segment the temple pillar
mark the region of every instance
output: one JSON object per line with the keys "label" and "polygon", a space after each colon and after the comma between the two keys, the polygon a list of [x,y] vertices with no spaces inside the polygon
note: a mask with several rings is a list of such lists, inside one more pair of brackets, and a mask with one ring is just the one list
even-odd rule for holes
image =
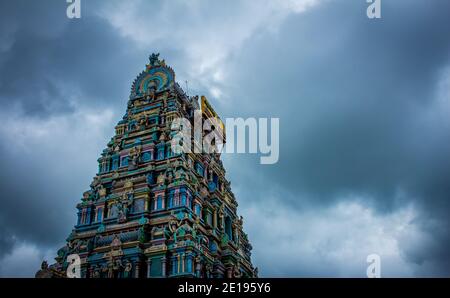
{"label": "temple pillar", "polygon": [[139,278],[140,274],[140,264],[138,260],[135,264],[135,278]]}
{"label": "temple pillar", "polygon": [[185,253],[183,253],[181,257],[181,272],[184,273],[185,271]]}
{"label": "temple pillar", "polygon": [[213,227],[216,228],[218,227],[217,212],[217,210],[214,210],[213,219]]}
{"label": "temple pillar", "polygon": [[167,261],[166,257],[163,257],[162,260],[161,265],[162,263],[162,276],[165,277],[166,277],[166,261]]}
{"label": "temple pillar", "polygon": [[151,260],[152,259],[148,258],[147,263],[147,278],[150,278],[151,276]]}
{"label": "temple pillar", "polygon": [[200,257],[199,259],[198,257],[195,261],[195,272],[196,276],[200,278],[201,276],[201,272],[202,266]]}
{"label": "temple pillar", "polygon": [[191,253],[190,252],[187,256],[186,265],[186,271],[189,273],[193,273],[193,258]]}
{"label": "temple pillar", "polygon": [[233,268],[232,267],[228,267],[227,270],[227,278],[232,278],[232,270]]}

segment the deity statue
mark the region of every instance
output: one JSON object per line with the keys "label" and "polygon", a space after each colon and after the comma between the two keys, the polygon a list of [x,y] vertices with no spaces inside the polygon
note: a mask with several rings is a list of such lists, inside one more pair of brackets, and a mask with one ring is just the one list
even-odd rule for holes
{"label": "deity statue", "polygon": [[199,219],[198,216],[194,223],[192,229],[192,235],[195,240],[197,236],[197,231],[199,227]]}
{"label": "deity statue", "polygon": [[119,272],[120,272],[122,267],[123,267],[122,263],[120,259],[117,259],[113,264],[113,270],[116,276],[118,276]]}
{"label": "deity statue", "polygon": [[146,235],[144,226],[141,226],[138,231],[138,239],[140,243],[145,243],[146,239]]}
{"label": "deity statue", "polygon": [[100,267],[101,277],[107,277],[108,275],[109,270],[107,264],[104,264]]}
{"label": "deity statue", "polygon": [[118,205],[118,218],[119,222],[122,222],[127,220],[128,212],[129,214],[130,207],[134,199],[134,197],[133,193],[128,193],[124,194],[121,201]]}
{"label": "deity statue", "polygon": [[149,57],[150,64],[151,66],[155,66],[158,65],[159,59],[159,55],[161,54],[157,53],[152,53]]}
{"label": "deity statue", "polygon": [[219,214],[218,212],[219,218],[219,228],[223,228],[224,218],[225,214],[224,209],[224,205],[222,205],[219,210]]}
{"label": "deity statue", "polygon": [[114,264],[111,260],[109,263],[108,261],[107,269],[108,273],[107,277],[108,275],[108,278],[113,278],[114,276]]}
{"label": "deity statue", "polygon": [[197,277],[201,277],[200,274],[201,274],[202,266],[201,259],[198,255],[195,259],[195,269],[196,275]]}
{"label": "deity statue", "polygon": [[229,241],[229,238],[227,234],[225,233],[224,233],[221,239],[221,246],[223,247],[227,245]]}
{"label": "deity statue", "polygon": [[98,190],[98,194],[100,198],[102,198],[106,196],[107,192],[106,188],[104,187],[102,186],[104,185],[100,185],[100,188]]}
{"label": "deity statue", "polygon": [[197,95],[191,97],[191,101],[193,101],[198,103],[199,96]]}
{"label": "deity statue", "polygon": [[140,118],[139,123],[142,129],[145,129],[145,127],[147,123],[147,121],[145,117],[141,117],[143,118]]}
{"label": "deity statue", "polygon": [[124,278],[129,278],[133,277],[131,275],[132,267],[132,263],[128,261],[125,266],[124,273]]}
{"label": "deity statue", "polygon": [[242,272],[240,270],[240,260],[238,259],[236,264],[234,265],[233,270],[233,276],[234,278],[238,278],[242,277]]}
{"label": "deity statue", "polygon": [[115,146],[114,151],[116,152],[120,152],[121,148],[120,143],[119,143]]}
{"label": "deity statue", "polygon": [[149,95],[149,99],[154,100],[156,97],[157,86],[155,81],[152,81],[151,83],[150,81],[147,91]]}
{"label": "deity statue", "polygon": [[90,196],[91,196],[91,191],[86,191],[83,193],[83,198],[81,199],[85,202],[86,202],[88,201]]}
{"label": "deity statue", "polygon": [[122,243],[118,235],[115,235],[114,238],[111,243],[111,248],[112,246],[114,250],[115,249],[120,248],[120,247],[122,244]]}
{"label": "deity statue", "polygon": [[240,216],[239,220],[238,221],[239,226],[242,227],[243,225],[243,216]]}
{"label": "deity statue", "polygon": [[258,277],[258,267],[255,267],[253,271],[253,273],[254,277]]}
{"label": "deity statue", "polygon": [[209,264],[207,264],[206,267],[206,278],[211,278],[213,274],[212,275],[213,271],[213,267]]}
{"label": "deity statue", "polygon": [[84,245],[85,247],[85,242],[83,240],[79,239],[76,239],[71,242],[68,243],[70,253],[79,253],[81,250]]}
{"label": "deity statue", "polygon": [[58,257],[58,259],[63,260],[65,260],[67,256],[69,253],[69,247],[70,246],[66,245],[65,246],[59,249],[57,253]]}
{"label": "deity statue", "polygon": [[129,159],[130,157],[130,162],[128,168],[129,170],[133,170],[137,168],[140,160],[140,151],[141,151],[139,147],[135,147],[130,150],[130,154]]}
{"label": "deity statue", "polygon": [[168,175],[167,179],[169,184],[172,183],[173,177],[173,175],[171,171],[168,173]]}
{"label": "deity statue", "polygon": [[175,179],[179,180],[180,179],[184,178],[185,174],[184,170],[182,168],[178,169],[175,173]]}
{"label": "deity statue", "polygon": [[45,259],[41,264],[41,269],[43,270],[47,270],[48,268],[48,263]]}
{"label": "deity statue", "polygon": [[164,232],[164,236],[166,240],[169,240],[172,234],[172,230],[171,232],[170,227],[168,224],[166,227],[165,225]]}
{"label": "deity statue", "polygon": [[53,277],[53,273],[52,272],[49,268],[47,261],[44,260],[41,264],[41,268],[35,275],[36,278],[49,278]]}
{"label": "deity statue", "polygon": [[165,179],[166,179],[164,174],[162,172],[158,175],[157,179],[157,183],[158,185],[162,185],[165,184]]}
{"label": "deity statue", "polygon": [[99,267],[95,266],[93,270],[92,277],[95,278],[100,278],[101,276],[101,267]]}

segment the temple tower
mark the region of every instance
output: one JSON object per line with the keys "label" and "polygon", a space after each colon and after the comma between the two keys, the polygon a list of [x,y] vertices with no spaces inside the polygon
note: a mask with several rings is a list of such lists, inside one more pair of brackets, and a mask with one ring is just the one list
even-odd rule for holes
{"label": "temple tower", "polygon": [[[175,277],[257,277],[257,270],[252,265],[250,257],[252,248],[242,228],[242,217],[237,216],[237,203],[225,174],[219,153],[174,152],[171,142],[177,132],[171,124],[177,118],[187,119],[194,126],[195,116],[200,113],[202,119],[211,118],[220,119],[205,97],[188,97],[176,82],[174,71],[159,59],[159,54],[152,54],[146,68],[134,81],[125,114],[115,127],[115,135],[109,142],[98,160],[98,173],[78,205],[78,221],[67,240],[67,244],[58,251],[57,262],[46,269],[58,276],[63,276],[68,267],[67,256],[77,254],[81,261],[81,277],[91,278]],[[194,136],[191,141],[193,148],[199,145]],[[215,131],[224,135],[223,125]]]}

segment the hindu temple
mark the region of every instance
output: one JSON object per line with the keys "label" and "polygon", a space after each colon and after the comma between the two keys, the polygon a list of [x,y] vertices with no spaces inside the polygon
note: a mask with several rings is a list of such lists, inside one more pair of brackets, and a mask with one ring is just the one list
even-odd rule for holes
{"label": "hindu temple", "polygon": [[[197,277],[204,278],[226,278],[257,277],[257,269],[251,263],[251,245],[243,228],[243,218],[237,215],[238,204],[227,179],[220,153],[175,152],[170,143],[176,133],[171,124],[177,118],[187,119],[193,124],[196,111],[205,119],[211,117],[220,119],[205,96],[189,96],[175,80],[175,72],[156,54],[152,54],[145,68],[133,82],[125,114],[115,127],[115,133],[98,159],[98,170],[88,190],[83,193],[80,203],[76,207],[78,211],[78,220],[66,241],[66,245],[57,252],[56,263],[49,265],[45,262],[36,277],[65,277],[69,264],[67,257],[74,254],[79,255],[81,278]],[[219,126],[215,130],[224,137],[225,131]],[[193,147],[198,146],[194,137],[190,140]]]}

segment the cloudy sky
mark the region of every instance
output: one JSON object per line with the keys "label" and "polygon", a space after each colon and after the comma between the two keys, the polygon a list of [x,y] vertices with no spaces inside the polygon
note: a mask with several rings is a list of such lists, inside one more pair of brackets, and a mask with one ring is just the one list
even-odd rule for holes
{"label": "cloudy sky", "polygon": [[366,256],[374,252],[381,256],[381,276],[450,276],[450,29],[450,2],[446,0],[382,0],[382,18],[374,21],[366,17],[366,0],[200,1],[81,1],[81,19],[67,19],[65,0],[34,1],[0,0],[0,233],[0,276],[33,276],[43,259],[52,260],[76,221],[76,205],[96,173],[98,156],[113,134],[114,126],[124,113],[132,82],[148,61],[148,54],[158,52],[175,70],[181,86],[188,80],[188,94],[205,94],[223,117],[278,117],[280,121],[280,158],[276,165],[260,165],[258,155],[232,154],[223,156],[228,176],[239,203],[239,213],[244,216],[244,227],[254,247],[252,257],[262,277],[288,276],[365,277],[367,265]]}

